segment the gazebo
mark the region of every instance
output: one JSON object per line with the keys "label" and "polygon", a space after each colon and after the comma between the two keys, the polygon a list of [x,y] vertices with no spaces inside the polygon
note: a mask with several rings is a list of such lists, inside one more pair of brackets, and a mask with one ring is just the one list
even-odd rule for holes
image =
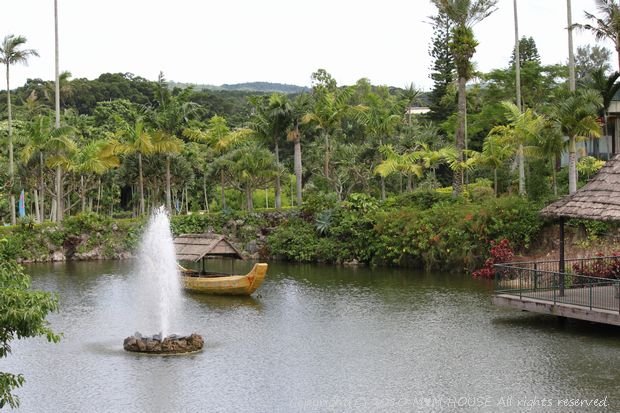
{"label": "gazebo", "polygon": [[574,218],[607,221],[620,220],[620,153],[609,160],[603,167],[586,185],[575,192],[543,208],[540,213],[542,217],[559,218],[560,228],[560,248],[559,255],[560,272],[564,271],[565,257],[564,226],[566,218]]}
{"label": "gazebo", "polygon": [[[605,165],[586,185],[575,192],[547,206],[540,211],[541,216],[559,219],[560,229],[559,260],[496,264],[496,285],[493,300],[495,304],[530,311],[611,324],[620,325],[620,279],[614,278],[620,270],[620,257],[601,257],[577,259],[566,259],[565,254],[564,227],[566,218],[575,218],[608,221],[620,220],[620,153],[609,160]],[[606,272],[608,278],[599,276],[599,272]]]}

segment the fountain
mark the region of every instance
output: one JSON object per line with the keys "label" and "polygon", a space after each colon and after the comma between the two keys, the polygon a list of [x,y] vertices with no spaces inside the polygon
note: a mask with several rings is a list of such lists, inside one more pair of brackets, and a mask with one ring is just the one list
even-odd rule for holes
{"label": "fountain", "polygon": [[142,292],[147,296],[146,305],[150,308],[156,307],[160,332],[152,336],[144,336],[138,332],[124,340],[123,346],[126,351],[156,354],[177,354],[197,351],[202,349],[204,342],[201,336],[195,333],[188,336],[181,336],[174,334],[170,334],[170,319],[181,300],[180,276],[178,270],[168,214],[164,206],[155,210],[151,215],[140,245],[138,259],[138,278]]}

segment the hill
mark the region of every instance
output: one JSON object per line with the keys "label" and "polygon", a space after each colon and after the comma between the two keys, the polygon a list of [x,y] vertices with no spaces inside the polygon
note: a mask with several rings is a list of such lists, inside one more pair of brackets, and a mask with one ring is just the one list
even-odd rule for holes
{"label": "hill", "polygon": [[262,82],[250,82],[234,84],[225,84],[217,86],[213,85],[200,85],[185,83],[180,83],[169,81],[168,83],[170,88],[185,88],[191,85],[196,90],[213,90],[236,91],[244,91],[270,93],[277,92],[287,94],[294,94],[311,91],[309,87],[278,83]]}

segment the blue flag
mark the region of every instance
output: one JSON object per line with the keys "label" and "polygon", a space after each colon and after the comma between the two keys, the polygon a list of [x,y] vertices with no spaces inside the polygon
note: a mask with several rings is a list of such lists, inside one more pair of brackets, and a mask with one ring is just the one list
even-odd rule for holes
{"label": "blue flag", "polygon": [[19,216],[20,218],[25,216],[26,215],[25,210],[25,195],[23,189],[20,194],[18,206],[19,210]]}

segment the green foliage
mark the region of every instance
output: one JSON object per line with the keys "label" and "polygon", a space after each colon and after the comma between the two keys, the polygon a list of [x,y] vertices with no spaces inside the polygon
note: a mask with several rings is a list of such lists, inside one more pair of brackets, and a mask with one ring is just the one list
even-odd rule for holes
{"label": "green foliage", "polygon": [[527,247],[541,225],[537,215],[539,209],[538,205],[518,197],[508,197],[488,200],[483,203],[439,203],[426,210],[408,208],[389,211],[378,214],[375,229],[379,242],[378,249],[383,252],[382,257],[376,257],[375,261],[380,259],[388,264],[404,265],[409,264],[441,269],[472,268],[480,264],[485,253],[488,241],[506,238],[517,248]]}
{"label": "green foliage", "polygon": [[[10,259],[11,252],[6,250],[7,241],[3,238],[0,242],[0,358],[8,356],[11,351],[10,343],[15,339],[20,339],[30,337],[45,336],[49,342],[59,342],[60,336],[52,331],[46,319],[48,313],[58,310],[58,301],[56,296],[48,292],[30,290],[30,278],[23,272],[23,268]],[[13,408],[19,406],[19,398],[11,392],[25,383],[24,375],[0,372],[0,409],[6,406]]]}
{"label": "green foliage", "polygon": [[421,189],[403,194],[391,198],[386,201],[386,205],[392,208],[409,207],[416,207],[420,209],[427,209],[439,202],[449,202],[453,199],[450,193],[444,193],[433,190],[425,189]]}
{"label": "green foliage", "polygon": [[336,250],[335,245],[327,238],[322,238],[318,236],[312,224],[300,218],[294,218],[284,223],[275,230],[267,239],[270,251],[272,255],[281,257],[287,260],[302,262],[329,262],[334,261]]}

